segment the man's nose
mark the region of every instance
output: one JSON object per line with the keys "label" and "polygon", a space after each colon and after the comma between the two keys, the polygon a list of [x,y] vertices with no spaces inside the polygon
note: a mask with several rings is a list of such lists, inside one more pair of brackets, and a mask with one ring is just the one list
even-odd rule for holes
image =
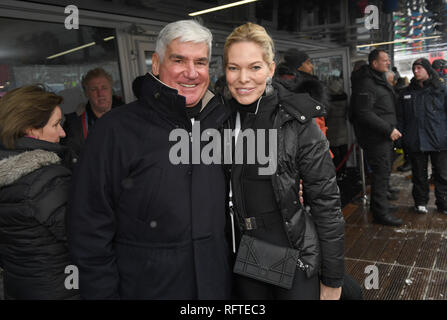
{"label": "man's nose", "polygon": [[186,66],[185,74],[187,78],[192,79],[193,79],[197,78],[198,74],[195,64],[192,61],[190,64],[189,62]]}

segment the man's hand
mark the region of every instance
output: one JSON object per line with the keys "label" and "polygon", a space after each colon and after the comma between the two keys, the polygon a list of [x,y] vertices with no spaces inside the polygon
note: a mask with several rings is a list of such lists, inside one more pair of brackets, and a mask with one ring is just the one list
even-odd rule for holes
{"label": "man's hand", "polygon": [[402,137],[402,134],[395,128],[392,132],[390,136],[391,140],[394,141]]}
{"label": "man's hand", "polygon": [[341,295],[341,294],[342,287],[334,288],[326,286],[320,282],[320,300],[339,300]]}

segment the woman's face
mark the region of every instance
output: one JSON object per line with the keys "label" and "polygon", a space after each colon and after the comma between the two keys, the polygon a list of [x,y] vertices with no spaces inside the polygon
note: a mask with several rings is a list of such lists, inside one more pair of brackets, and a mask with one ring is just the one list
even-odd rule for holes
{"label": "woman's face", "polygon": [[229,47],[227,54],[226,78],[228,87],[231,94],[240,104],[247,105],[253,103],[262,95],[265,90],[267,77],[272,77],[276,66],[273,62],[269,65],[263,58],[263,49],[257,44],[253,42],[236,42]]}
{"label": "woman's face", "polygon": [[34,137],[34,138],[54,143],[59,143],[60,139],[65,137],[66,135],[61,125],[62,113],[60,107],[57,105],[47,123],[43,128],[35,129],[30,129],[26,131],[27,135]]}

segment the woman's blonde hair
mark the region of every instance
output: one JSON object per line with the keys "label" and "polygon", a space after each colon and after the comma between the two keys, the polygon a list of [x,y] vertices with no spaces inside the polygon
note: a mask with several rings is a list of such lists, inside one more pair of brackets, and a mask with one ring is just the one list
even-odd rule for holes
{"label": "woman's blonde hair", "polygon": [[253,42],[260,46],[264,50],[263,58],[266,63],[270,65],[274,60],[274,44],[272,38],[268,34],[264,27],[253,23],[249,22],[234,29],[232,33],[227,37],[224,48],[224,65],[226,66],[228,62],[228,51],[231,45],[235,43],[244,41],[249,42]]}
{"label": "woman's blonde hair", "polygon": [[62,103],[63,99],[62,97],[47,91],[40,85],[31,85],[14,89],[3,96],[0,100],[0,139],[4,146],[9,149],[14,149],[17,140],[25,135],[27,129],[39,129],[44,127],[48,122],[55,108]]}

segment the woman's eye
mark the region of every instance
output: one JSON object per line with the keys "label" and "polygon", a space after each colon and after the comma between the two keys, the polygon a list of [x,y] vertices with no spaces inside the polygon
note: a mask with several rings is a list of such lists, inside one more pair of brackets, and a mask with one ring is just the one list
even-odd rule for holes
{"label": "woman's eye", "polygon": [[236,70],[236,67],[234,67],[231,66],[227,68],[229,69],[227,70],[234,71]]}
{"label": "woman's eye", "polygon": [[261,69],[261,66],[253,66],[252,68],[253,70],[257,70]]}

